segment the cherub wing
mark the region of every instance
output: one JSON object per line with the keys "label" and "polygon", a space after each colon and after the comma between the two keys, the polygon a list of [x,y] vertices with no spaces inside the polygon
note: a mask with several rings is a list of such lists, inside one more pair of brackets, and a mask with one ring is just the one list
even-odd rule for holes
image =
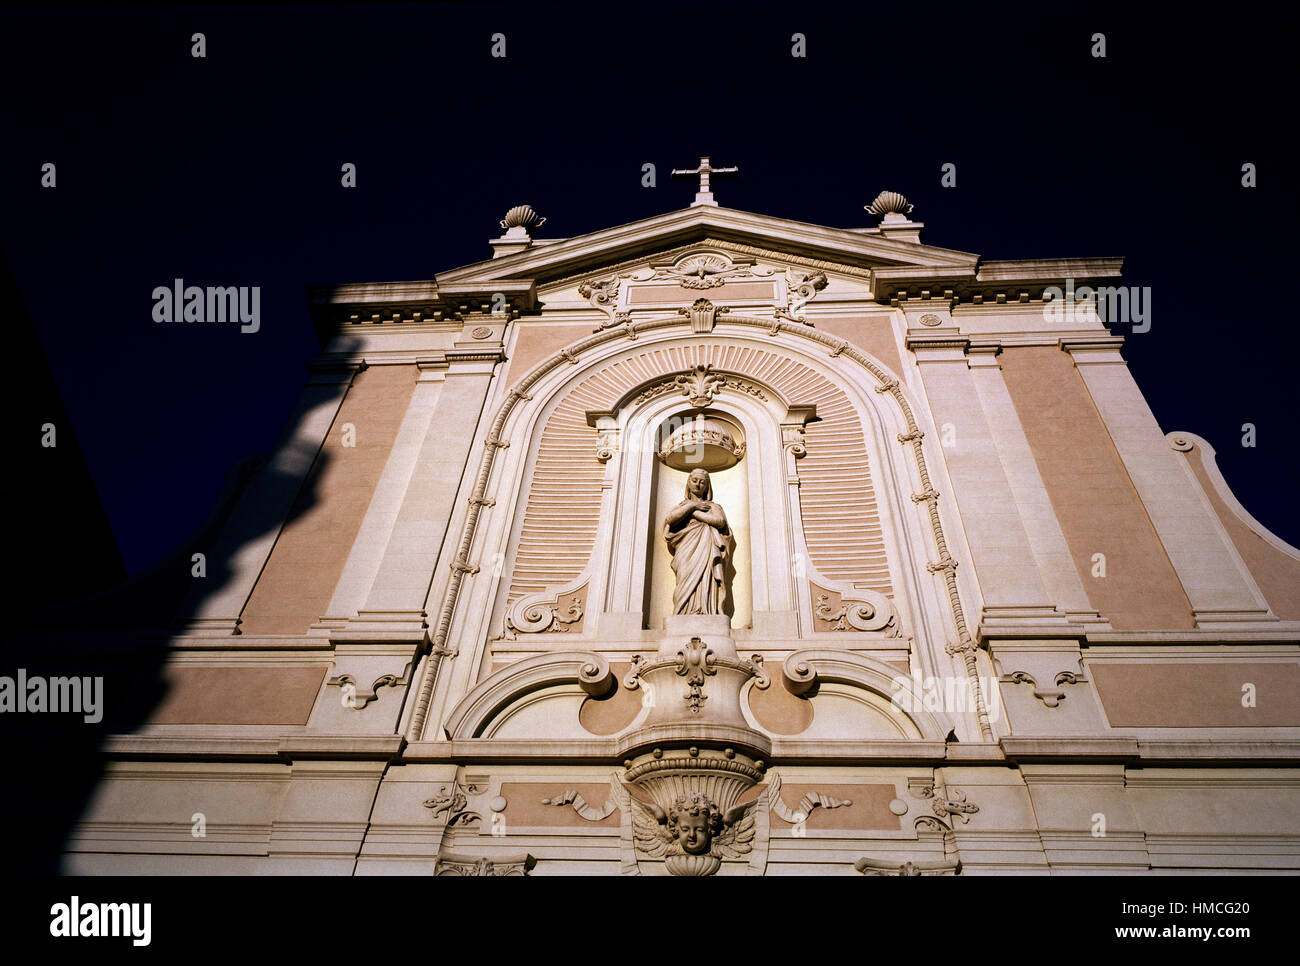
{"label": "cherub wing", "polygon": [[633,835],[637,851],[652,858],[661,858],[666,855],[673,839],[664,825],[650,808],[641,802],[634,796],[629,795],[628,800],[632,809]]}
{"label": "cherub wing", "polygon": [[745,805],[736,807],[728,811],[724,817],[725,829],[713,838],[711,853],[720,858],[736,858],[751,853],[756,832],[757,809],[759,799]]}

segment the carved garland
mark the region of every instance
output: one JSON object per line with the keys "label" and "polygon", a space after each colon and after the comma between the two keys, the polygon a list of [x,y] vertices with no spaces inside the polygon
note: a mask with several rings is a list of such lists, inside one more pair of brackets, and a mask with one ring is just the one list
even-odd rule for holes
{"label": "carved garland", "polygon": [[[490,427],[471,499],[433,636],[429,664],[424,674],[408,731],[410,740],[420,740],[425,724],[441,660],[452,653],[447,644],[452,619],[466,573],[473,569],[467,564],[477,529],[485,494],[498,451],[511,445],[501,435],[518,402],[532,398],[526,393],[546,375],[590,349],[620,338],[636,339],[636,332],[676,327],[687,322],[680,314],[637,322],[629,320],[616,328],[604,329],[574,343],[536,366],[506,395]],[[866,354],[848,342],[799,323],[728,314],[726,324],[766,329],[773,337],[783,332],[825,346],[832,357],[843,355],[868,371],[878,380],[875,392],[892,396],[908,430],[898,436],[899,442],[911,448],[923,492],[934,490],[923,450],[923,433],[898,382]],[[955,572],[957,564],[948,547],[936,499],[926,500],[930,524],[940,560],[932,572],[942,571],[958,639],[944,648],[952,655],[961,654],[976,697],[977,715],[983,739],[992,741],[993,733],[978,673],[975,651],[960,598]]]}

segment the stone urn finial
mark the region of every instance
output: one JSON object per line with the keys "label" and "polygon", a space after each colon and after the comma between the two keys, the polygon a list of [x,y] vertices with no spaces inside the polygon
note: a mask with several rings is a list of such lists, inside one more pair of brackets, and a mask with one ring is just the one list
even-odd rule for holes
{"label": "stone urn finial", "polygon": [[507,234],[513,236],[520,234],[530,237],[536,229],[545,223],[546,219],[538,215],[532,207],[527,205],[522,205],[511,208],[500,222],[502,229],[506,230]]}
{"label": "stone urn finial", "polygon": [[901,193],[886,190],[879,193],[872,203],[864,208],[869,213],[888,221],[904,221],[914,208]]}

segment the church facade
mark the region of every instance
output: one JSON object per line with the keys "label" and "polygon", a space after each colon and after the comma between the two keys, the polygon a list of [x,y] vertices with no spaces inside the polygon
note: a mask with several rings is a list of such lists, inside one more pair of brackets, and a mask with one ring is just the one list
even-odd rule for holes
{"label": "church facade", "polygon": [[66,847],[65,869],[79,873],[687,875],[1279,872],[1300,870],[1300,552],[1263,529],[1232,496],[1204,439],[1160,429],[1123,359],[1121,326],[1102,324],[1095,295],[1122,286],[1119,259],[1000,261],[924,244],[905,198],[885,191],[869,207],[875,227],[837,229],[727,209],[713,199],[706,160],[690,207],[571,239],[546,239],[531,207],[511,209],[488,259],[423,281],[328,286],[310,293],[324,346],[278,454],[245,490],[212,549],[223,579],[196,585],[165,663],[166,694],[145,725],[107,740],[105,774]]}

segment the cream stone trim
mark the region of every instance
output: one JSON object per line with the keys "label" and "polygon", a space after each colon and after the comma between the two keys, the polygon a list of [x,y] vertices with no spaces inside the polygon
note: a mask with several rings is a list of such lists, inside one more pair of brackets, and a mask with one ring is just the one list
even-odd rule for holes
{"label": "cream stone trim", "polygon": [[1191,448],[1188,443],[1200,449],[1203,453],[1202,464],[1218,495],[1238,519],[1274,548],[1296,560],[1300,560],[1300,549],[1289,544],[1274,534],[1255,519],[1236,498],[1218,467],[1215,449],[1203,437],[1187,432],[1171,432],[1166,437],[1175,451],[1189,452]]}
{"label": "cream stone trim", "polygon": [[[484,442],[484,451],[432,642],[430,658],[424,670],[408,733],[413,740],[422,737],[440,661],[451,652],[447,645],[452,620],[465,574],[475,569],[469,562],[481,507],[498,451],[510,444],[502,437],[506,422],[519,401],[528,397],[528,390],[555,368],[571,364],[571,360],[588,350],[617,339],[635,339],[637,332],[690,324],[680,314],[639,322],[631,322],[596,333],[570,345],[535,367],[507,393]],[[899,435],[899,443],[910,446],[923,493],[934,489],[923,449],[923,433],[898,381],[869,356],[847,341],[803,325],[776,318],[768,319],[728,314],[728,324],[766,329],[773,337],[783,332],[827,347],[832,358],[843,355],[871,373],[878,381],[875,392],[892,397],[909,431]],[[939,560],[928,566],[944,575],[950,609],[958,639],[944,648],[952,655],[961,654],[974,691],[981,733],[986,741],[994,738],[986,703],[979,680],[975,656],[976,645],[969,630],[955,575],[957,563],[950,552],[939,511],[939,499],[925,501]]]}
{"label": "cream stone trim", "polygon": [[[876,694],[892,704],[899,691],[895,682],[902,676],[898,670],[866,656],[831,648],[811,648],[794,651],[782,664],[782,674],[786,688],[796,695],[805,695],[820,683],[842,683]],[[921,706],[921,695],[907,694],[915,698],[910,709],[899,709],[899,715],[913,724],[923,740],[943,742],[954,726],[947,713],[926,711]]]}
{"label": "cream stone trim", "polygon": [[445,729],[450,739],[477,737],[500,712],[527,694],[553,685],[578,683],[588,694],[599,696],[607,692],[615,681],[607,661],[595,652],[574,651],[543,655],[520,661],[488,677],[461,700],[446,721]]}
{"label": "cream stone trim", "polygon": [[1136,493],[1185,593],[1196,626],[1249,629],[1254,622],[1277,621],[1233,546],[1219,518],[1183,460],[1171,450],[1119,350],[1120,339],[1099,337],[1085,340],[1062,340],[1062,349],[1070,354]]}

